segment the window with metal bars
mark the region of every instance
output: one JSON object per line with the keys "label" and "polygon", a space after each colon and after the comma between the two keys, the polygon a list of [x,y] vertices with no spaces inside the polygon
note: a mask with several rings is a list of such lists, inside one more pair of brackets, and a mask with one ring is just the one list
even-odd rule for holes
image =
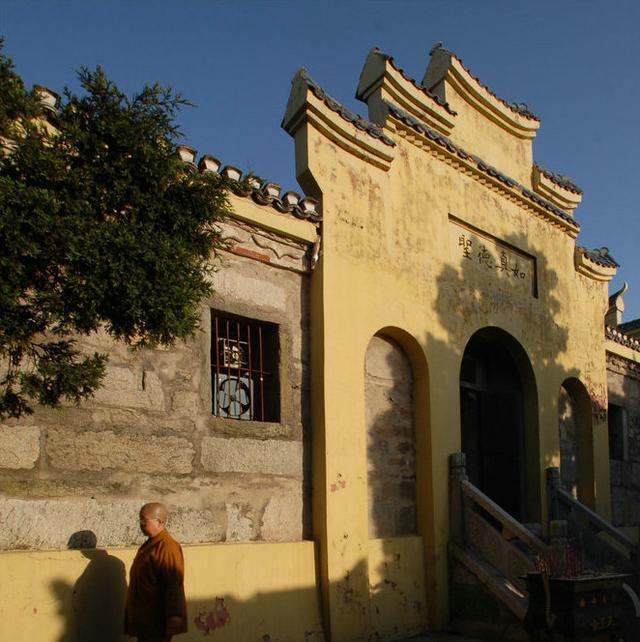
{"label": "window with metal bars", "polygon": [[214,416],[249,421],[279,422],[280,417],[280,402],[278,372],[278,361],[279,349],[277,325],[216,311],[212,311],[212,334],[211,353],[212,375],[212,412]]}

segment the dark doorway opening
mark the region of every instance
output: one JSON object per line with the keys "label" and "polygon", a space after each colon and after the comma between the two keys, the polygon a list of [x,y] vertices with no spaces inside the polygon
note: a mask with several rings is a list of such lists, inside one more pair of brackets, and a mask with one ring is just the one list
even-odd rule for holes
{"label": "dark doorway opening", "polygon": [[525,409],[522,379],[515,361],[499,335],[489,330],[476,333],[469,342],[463,356],[460,380],[460,396],[462,449],[467,458],[467,469],[470,481],[506,511],[520,521],[524,521],[527,509],[525,450]]}

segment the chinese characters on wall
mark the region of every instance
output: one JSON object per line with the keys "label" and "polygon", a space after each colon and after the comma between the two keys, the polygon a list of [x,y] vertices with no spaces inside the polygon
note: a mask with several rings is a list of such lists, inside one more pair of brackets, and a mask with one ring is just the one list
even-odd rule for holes
{"label": "chinese characters on wall", "polygon": [[478,275],[485,275],[487,279],[498,279],[510,282],[512,287],[524,290],[535,296],[535,258],[496,238],[465,225],[452,217],[450,217],[450,237],[452,257],[463,273]]}

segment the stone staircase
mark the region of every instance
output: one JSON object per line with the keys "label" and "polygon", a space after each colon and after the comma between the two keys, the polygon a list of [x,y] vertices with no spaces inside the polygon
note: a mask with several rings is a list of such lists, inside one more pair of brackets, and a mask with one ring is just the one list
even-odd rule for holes
{"label": "stone staircase", "polygon": [[[547,470],[547,485],[549,497],[550,538],[548,542],[542,539],[540,526],[521,524],[472,484],[467,479],[464,453],[457,453],[450,456],[450,499],[451,531],[449,555],[450,565],[451,628],[458,633],[497,642],[501,640],[518,641],[531,639],[525,629],[525,618],[530,631],[532,614],[537,608],[531,608],[526,580],[527,573],[536,572],[536,560],[553,559],[558,551],[567,551],[567,541],[579,541],[585,550],[578,561],[592,571],[625,574],[625,606],[628,622],[624,642],[640,639],[640,601],[636,595],[640,586],[639,548],[621,532],[560,488],[558,469]],[[550,630],[540,639],[563,640],[571,638],[558,637]],[[547,615],[549,607],[547,594]]]}

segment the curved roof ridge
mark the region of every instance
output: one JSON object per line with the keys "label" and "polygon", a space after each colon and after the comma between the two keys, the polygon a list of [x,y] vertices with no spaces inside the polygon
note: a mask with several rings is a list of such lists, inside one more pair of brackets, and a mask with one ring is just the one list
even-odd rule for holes
{"label": "curved roof ridge", "polygon": [[590,249],[580,246],[577,248],[582,251],[586,258],[598,265],[609,268],[616,268],[621,266],[617,262],[611,255],[608,248],[606,247]]}
{"label": "curved roof ridge", "polygon": [[445,48],[442,43],[438,43],[430,50],[430,56],[437,50],[441,50],[455,58],[467,74],[482,88],[497,100],[503,104],[512,111],[528,119],[540,122],[540,118],[530,111],[529,106],[525,103],[514,103],[500,97],[477,77],[470,70],[456,53]]}
{"label": "curved roof ridge", "polygon": [[580,226],[573,217],[518,182],[476,156],[467,152],[452,141],[447,137],[426,125],[392,103],[384,101],[392,115],[426,136],[451,152],[457,154],[460,158],[474,162],[480,171],[498,180],[513,189],[517,189],[524,197],[551,212],[578,230]]}
{"label": "curved roof ridge", "polygon": [[543,175],[554,183],[576,194],[584,194],[583,190],[569,177],[565,175],[562,175],[553,171],[543,167],[537,163],[533,163],[540,171]]}
{"label": "curved roof ridge", "polygon": [[401,74],[404,79],[411,83],[414,87],[422,92],[439,105],[445,108],[448,113],[455,116],[457,112],[453,110],[447,101],[433,93],[426,87],[420,84],[406,72],[403,68],[398,65],[393,56],[392,56],[383,52],[378,48],[376,46],[373,50],[389,62],[392,67]]}
{"label": "curved roof ridge", "polygon": [[383,143],[391,147],[395,147],[396,143],[384,133],[381,127],[349,109],[326,93],[324,89],[312,78],[303,67],[297,72],[296,76],[302,79],[317,98],[322,101],[330,109],[336,113],[344,120],[351,123],[358,129],[379,140]]}

